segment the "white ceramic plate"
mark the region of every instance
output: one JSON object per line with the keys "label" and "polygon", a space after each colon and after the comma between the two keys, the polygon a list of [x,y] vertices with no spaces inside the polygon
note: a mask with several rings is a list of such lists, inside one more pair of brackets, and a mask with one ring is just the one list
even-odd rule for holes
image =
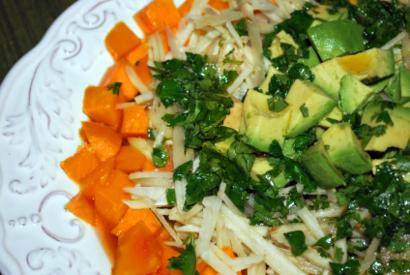
{"label": "white ceramic plate", "polygon": [[82,98],[85,87],[89,85],[97,85],[104,72],[113,62],[104,46],[104,38],[112,26],[120,20],[125,21],[141,38],[142,34],[132,18],[133,14],[147,4],[150,0],[80,0],[60,16],[49,30],[39,45],[17,63],[5,79],[0,88],[0,271],[5,275],[36,274],[110,274],[110,264],[92,228],[76,218],[64,209],[64,206],[79,189],[64,174],[59,166],[60,161],[73,154],[80,143],[78,132],[81,120],[86,119],[82,112]]}

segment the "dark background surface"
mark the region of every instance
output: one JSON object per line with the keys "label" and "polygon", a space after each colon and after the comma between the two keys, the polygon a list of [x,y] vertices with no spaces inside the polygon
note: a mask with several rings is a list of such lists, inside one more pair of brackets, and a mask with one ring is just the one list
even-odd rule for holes
{"label": "dark background surface", "polygon": [[44,34],[55,19],[68,7],[76,1],[74,0],[0,0],[0,83],[2,82],[7,73],[11,68],[24,54],[35,46],[41,39]]}
{"label": "dark background surface", "polygon": [[76,1],[74,0],[0,0],[0,83],[2,82],[7,73],[11,68],[23,55],[37,44],[54,20],[68,7]]}

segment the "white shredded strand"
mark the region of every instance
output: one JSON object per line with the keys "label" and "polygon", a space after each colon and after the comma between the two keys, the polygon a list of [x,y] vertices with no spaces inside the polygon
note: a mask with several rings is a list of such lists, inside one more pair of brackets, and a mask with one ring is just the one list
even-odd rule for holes
{"label": "white shredded strand", "polygon": [[135,88],[137,88],[140,93],[145,94],[143,93],[148,93],[152,94],[152,92],[143,82],[136,73],[133,68],[129,65],[127,65],[126,68],[126,72],[128,77]]}
{"label": "white shredded strand", "polygon": [[310,230],[313,235],[318,239],[319,239],[325,236],[325,234],[319,224],[319,223],[316,218],[312,213],[310,213],[312,212],[305,207],[297,211],[297,214]]}
{"label": "white shredded strand", "polygon": [[206,197],[202,202],[204,206],[203,213],[203,222],[201,226],[197,242],[196,248],[198,256],[204,253],[209,250],[210,243],[215,229],[216,227],[216,223],[218,219],[220,210],[222,205],[222,201],[216,196]]}
{"label": "white shredded strand", "polygon": [[225,217],[226,226],[248,247],[255,253],[259,255],[263,255],[265,259],[265,262],[277,272],[281,274],[287,274],[291,275],[296,274],[305,274],[297,266],[293,264],[291,260],[285,255],[274,245],[255,232],[249,224],[249,220],[236,215],[230,209],[223,205],[222,210]]}
{"label": "white shredded strand", "polygon": [[139,95],[134,98],[135,103],[138,104],[143,104],[148,103],[152,101],[154,97],[153,93],[143,93]]}
{"label": "white shredded strand", "polygon": [[168,232],[170,235],[174,240],[177,245],[179,245],[183,246],[183,243],[179,236],[168,222],[162,215],[160,215],[156,209],[157,208],[152,207],[151,209],[160,222]]}
{"label": "white shredded strand", "polygon": [[365,256],[363,260],[360,265],[360,269],[359,270],[360,274],[364,274],[370,267],[376,258],[377,250],[379,246],[380,242],[380,240],[376,238],[373,238],[369,246],[366,251]]}
{"label": "white shredded strand", "polygon": [[172,179],[173,173],[171,172],[133,172],[135,173],[131,173],[129,176],[130,179],[137,179],[154,178],[159,178],[168,179]]}
{"label": "white shredded strand", "polygon": [[143,154],[147,159],[152,160],[152,154],[153,150],[151,142],[145,139],[141,138],[128,138],[128,140],[129,144]]}
{"label": "white shredded strand", "polygon": [[392,48],[394,46],[402,41],[406,36],[406,32],[404,31],[402,31],[392,39],[386,43],[386,44],[381,47],[384,50],[388,50]]}
{"label": "white shredded strand", "polygon": [[176,203],[177,208],[181,214],[182,212],[183,214],[185,202],[186,196],[186,187],[187,183],[185,179],[181,179],[183,180],[176,181],[175,184]]}
{"label": "white shredded strand", "polygon": [[195,19],[194,23],[197,28],[203,28],[207,26],[214,26],[221,25],[227,22],[239,20],[243,18],[243,14],[241,12],[235,11],[231,11],[227,10],[229,11],[224,11],[219,14],[213,15],[206,15],[199,17],[195,18]]}

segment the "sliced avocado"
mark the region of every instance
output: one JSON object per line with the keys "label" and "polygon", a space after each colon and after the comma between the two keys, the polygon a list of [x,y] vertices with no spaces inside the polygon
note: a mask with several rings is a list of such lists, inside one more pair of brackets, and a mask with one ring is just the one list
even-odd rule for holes
{"label": "sliced avocado", "polygon": [[371,171],[372,167],[371,158],[363,149],[360,142],[352,130],[349,123],[333,124],[329,129],[324,132],[321,138],[329,155],[330,159],[336,167],[352,174],[362,174]]}
{"label": "sliced avocado", "polygon": [[274,38],[270,47],[271,57],[271,58],[275,58],[280,56],[284,53],[282,48],[281,45],[282,43],[289,44],[297,48],[299,47],[295,42],[293,38],[289,34],[284,31],[280,31],[280,32],[276,34],[275,38]]}
{"label": "sliced avocado", "polygon": [[321,120],[318,125],[322,127],[327,128],[331,127],[334,123],[336,121],[341,121],[343,118],[343,114],[339,108],[338,107],[334,107],[332,111]]}
{"label": "sliced avocado", "polygon": [[401,64],[399,71],[400,73],[400,78],[401,98],[401,102],[406,102],[410,101],[410,71],[406,68],[404,64]]}
{"label": "sliced avocado", "polygon": [[312,177],[321,187],[326,188],[333,188],[344,184],[344,180],[343,176],[339,170],[334,166],[330,160],[328,155],[324,147],[323,143],[318,142],[304,152],[301,158],[302,163]]}
{"label": "sliced avocado", "polygon": [[235,138],[234,137],[230,137],[221,141],[216,142],[213,146],[213,149],[217,152],[225,156],[229,155],[228,154],[229,149],[232,144],[235,140]]}
{"label": "sliced avocado", "polygon": [[343,19],[345,20],[339,20],[328,22],[309,28],[307,32],[310,40],[314,46],[322,60],[328,60],[332,58],[348,54],[356,53],[364,50],[363,27],[357,23],[353,22],[354,21]]}
{"label": "sliced avocado", "polygon": [[[259,158],[256,158],[251,169],[251,178],[258,181],[259,180],[259,176],[262,176],[275,168],[272,164],[267,158],[261,157],[257,157]],[[286,177],[284,172],[280,172],[273,180],[276,186],[280,188],[285,186],[289,181],[290,180]]]}
{"label": "sliced avocado", "polygon": [[233,106],[230,110],[230,114],[226,116],[224,122],[223,121],[223,126],[234,129],[234,130],[239,131],[240,126],[241,122],[241,117],[243,109],[243,105],[242,102],[237,99],[233,98],[234,105]]}
{"label": "sliced avocado", "polygon": [[292,86],[286,98],[286,102],[288,103],[291,110],[291,116],[289,126],[286,135],[288,137],[294,137],[302,133],[315,125],[335,107],[336,102],[323,93],[319,87],[308,81],[296,80]]}
{"label": "sliced avocado", "polygon": [[[385,109],[388,113],[394,125],[386,125],[386,130],[384,134],[380,136],[373,136],[368,143],[365,148],[366,151],[378,151],[382,152],[391,147],[394,147],[402,149],[406,148],[410,138],[410,108],[402,107],[403,106],[398,106],[391,109]],[[374,102],[370,102],[366,107],[363,112],[362,119],[362,123],[373,127],[384,124],[377,122],[376,119],[377,115],[382,112],[382,107],[380,103]]]}
{"label": "sliced avocado", "polygon": [[360,80],[364,80],[368,81],[371,80],[382,79],[391,75],[394,74],[395,66],[393,52],[390,50],[384,50],[375,48],[354,55],[350,55],[342,57],[335,58],[322,63],[312,68],[312,72],[314,73],[315,77],[313,82],[320,87],[330,96],[336,100],[338,99],[338,93],[340,89],[340,82],[343,76],[347,74],[351,74]]}
{"label": "sliced avocado", "polygon": [[304,58],[298,60],[298,62],[303,64],[311,68],[312,67],[316,66],[316,65],[320,64],[320,60],[315,51],[312,47],[309,47],[307,50],[307,56]]}
{"label": "sliced avocado", "polygon": [[388,86],[387,84],[386,92],[392,101],[397,103],[400,102],[401,96],[400,78],[400,74],[396,74],[392,79],[390,79]]}
{"label": "sliced avocado", "polygon": [[290,112],[288,108],[280,112],[273,112],[269,110],[268,103],[269,96],[250,89],[245,99],[241,129],[244,134],[248,144],[264,152],[269,152],[269,147],[272,143],[275,140],[282,144],[284,140],[284,135],[289,124]]}
{"label": "sliced avocado", "polygon": [[357,109],[364,105],[368,99],[374,92],[371,88],[367,86],[351,74],[347,74],[342,78],[341,83],[341,88],[339,93],[340,95],[340,105],[343,113],[350,114],[354,112]]}
{"label": "sliced avocado", "polygon": [[273,67],[271,66],[268,71],[267,75],[265,79],[259,87],[259,89],[263,91],[264,94],[268,93],[269,89],[270,82],[272,78],[275,74],[282,74],[282,73]]}
{"label": "sliced avocado", "polygon": [[308,12],[313,18],[325,21],[333,21],[343,19],[347,19],[348,17],[348,12],[346,8],[340,8],[336,10],[333,9],[335,8],[327,5],[317,5],[309,10]]}

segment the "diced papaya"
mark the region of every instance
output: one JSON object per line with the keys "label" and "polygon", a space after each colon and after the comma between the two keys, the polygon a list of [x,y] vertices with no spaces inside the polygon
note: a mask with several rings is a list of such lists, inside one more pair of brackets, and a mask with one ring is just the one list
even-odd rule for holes
{"label": "diced papaya", "polygon": [[112,127],[117,128],[120,124],[122,115],[122,111],[115,109],[119,99],[117,95],[115,95],[105,87],[102,86],[98,87],[93,87],[91,86],[86,89],[83,102],[83,111],[91,120],[96,122],[100,122]]}
{"label": "diced papaya", "polygon": [[122,141],[122,137],[116,131],[109,127],[102,124],[90,122],[83,122],[83,127],[87,140],[90,145],[94,150],[96,154],[101,161],[104,161],[117,154],[121,147]]}
{"label": "diced papaya", "polygon": [[121,83],[120,90],[120,94],[118,100],[119,102],[123,102],[128,101],[134,98],[138,93],[138,91],[132,83],[129,78],[127,72],[127,66],[132,66],[130,67],[135,69],[135,66],[129,65],[126,60],[119,60],[112,69],[112,72],[107,73],[106,77],[104,78],[103,83],[107,86],[114,83]]}
{"label": "diced papaya", "polygon": [[140,152],[129,145],[125,146],[123,146],[120,150],[116,158],[116,163],[115,161],[116,168],[124,172],[129,173],[139,171],[141,171],[144,165],[145,159],[146,159],[144,155]]}
{"label": "diced papaya", "polygon": [[148,56],[148,44],[145,42],[144,42],[128,54],[126,58],[129,63],[133,65],[136,65],[138,61],[139,61]]}
{"label": "diced papaya", "polygon": [[126,137],[146,137],[148,128],[149,120],[147,111],[143,105],[136,105],[124,109],[123,121],[121,129],[121,134]]}
{"label": "diced papaya", "polygon": [[128,209],[126,213],[116,227],[112,231],[113,235],[119,236],[131,228],[139,222],[144,222],[148,229],[160,239],[163,240],[168,240],[170,237],[166,230],[162,226],[156,217],[150,209]]}
{"label": "diced papaya", "polygon": [[92,151],[90,147],[86,146],[83,146],[73,155],[62,162],[61,163],[61,167],[69,178],[78,183],[84,178],[92,172],[100,163],[98,158],[96,154]]}
{"label": "diced papaya", "polygon": [[148,56],[144,56],[134,67],[134,69],[136,73],[141,80],[145,85],[148,85],[152,83],[152,75],[151,71],[148,66]]}
{"label": "diced papaya", "polygon": [[163,254],[161,262],[161,266],[157,273],[157,275],[180,275],[184,274],[180,271],[178,270],[171,270],[167,268],[169,263],[169,259],[174,257],[178,257],[180,254],[177,250],[168,246],[164,245],[163,246]]}
{"label": "diced papaya", "polygon": [[66,204],[65,208],[79,218],[85,221],[91,225],[94,225],[95,219],[95,208],[93,202],[89,199],[84,195],[84,194],[80,193],[76,195],[76,196],[72,198],[68,204]]}
{"label": "diced papaya", "polygon": [[229,3],[227,1],[221,0],[208,0],[208,4],[212,7],[218,10],[224,10],[229,8]]}
{"label": "diced papaya", "polygon": [[80,184],[81,186],[81,192],[88,198],[92,200],[94,200],[95,196],[95,190],[100,186],[106,185],[109,177],[114,168],[115,162],[115,158],[110,158],[99,165],[95,170],[82,180]]}
{"label": "diced papaya", "polygon": [[95,229],[99,238],[108,257],[112,264],[114,264],[117,248],[117,237],[111,234],[109,226],[110,227],[104,219],[98,215],[96,215],[95,218],[95,224],[94,222]]}
{"label": "diced papaya", "polygon": [[173,0],[154,0],[147,6],[136,14],[135,14],[134,18],[145,34],[151,34],[157,31],[160,32],[164,31],[166,27],[170,28],[178,25],[180,19],[180,15],[175,5]]}
{"label": "diced papaya", "polygon": [[118,60],[126,56],[126,55],[140,44],[141,44],[141,40],[132,32],[124,22],[120,22],[115,25],[113,29],[110,31],[105,40],[106,47],[111,54],[114,59]]}
{"label": "diced papaya", "polygon": [[95,191],[95,204],[97,212],[107,223],[110,227],[110,231],[117,225],[123,216],[126,212],[128,208],[124,203],[123,200],[129,199],[130,196],[123,190],[126,187],[131,187],[135,184],[128,178],[128,175],[118,170],[114,170],[110,175],[108,180],[107,185],[99,186]]}
{"label": "diced papaya", "polygon": [[193,0],[185,0],[183,4],[179,6],[179,8],[178,9],[181,16],[182,17],[183,17],[190,12],[191,9],[193,4]]}
{"label": "diced papaya", "polygon": [[118,243],[117,253],[112,275],[145,275],[157,272],[160,268],[163,255],[163,249],[158,239],[152,233],[143,222],[139,222],[134,226],[119,237]]}
{"label": "diced papaya", "polygon": [[147,159],[146,159],[145,163],[144,161],[143,171],[150,172],[155,171],[157,169],[151,160]]}

